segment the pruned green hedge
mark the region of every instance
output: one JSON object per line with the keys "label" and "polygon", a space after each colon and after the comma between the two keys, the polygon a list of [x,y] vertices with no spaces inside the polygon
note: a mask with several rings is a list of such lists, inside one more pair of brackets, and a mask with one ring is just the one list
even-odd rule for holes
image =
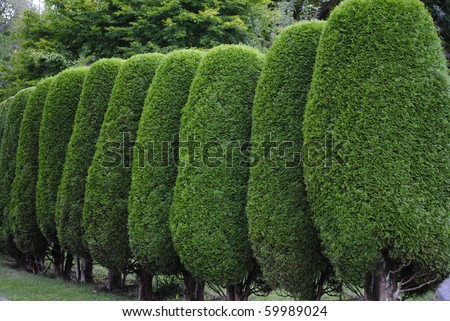
{"label": "pruned green hedge", "polygon": [[132,172],[132,179],[129,202],[129,228],[130,246],[137,261],[151,273],[175,273],[180,271],[179,257],[174,253],[168,222],[174,187],[177,175],[178,145],[174,138],[178,136],[181,116],[181,108],[185,105],[188,98],[190,86],[202,57],[201,52],[194,50],[181,50],[171,53],[166,57],[157,70],[148,94],[139,124],[137,135],[137,141],[141,147],[145,147],[147,154],[142,154],[143,150],[136,148],[134,152]]}
{"label": "pruned green hedge", "polygon": [[19,138],[20,127],[23,114],[29,98],[34,90],[34,86],[20,91],[9,101],[7,108],[3,134],[0,149],[0,217],[1,235],[0,233],[1,242],[5,252],[13,256],[17,253],[17,249],[13,240],[13,236],[11,228],[11,223],[9,215],[9,206],[11,187],[15,176],[16,156]]}
{"label": "pruned green hedge", "polygon": [[74,118],[79,102],[83,84],[88,68],[84,67],[79,67],[65,70],[56,76],[49,90],[41,121],[39,139],[39,158],[38,179],[36,189],[36,211],[38,225],[41,231],[49,243],[58,244],[55,216],[55,206],[57,198],[57,193],[62,174],[66,156],[67,147],[72,131]]}
{"label": "pruned green hedge", "polygon": [[84,232],[81,226],[86,180],[88,169],[92,162],[96,143],[107,107],[115,79],[122,64],[122,59],[102,59],[91,66],[86,76],[81,94],[80,101],[75,117],[73,131],[69,143],[61,181],[59,186],[56,207],[56,224],[60,245],[70,252],[82,256],[86,256],[87,250],[83,241]]}
{"label": "pruned green hedge", "polygon": [[125,271],[130,259],[130,253],[127,228],[128,216],[127,204],[131,179],[131,160],[133,145],[145,99],[157,67],[164,58],[163,54],[146,54],[135,56],[123,63],[115,82],[97,143],[92,164],[89,168],[86,186],[84,207],[82,217],[82,223],[85,230],[85,239],[92,257],[102,265],[110,269]]}
{"label": "pruned green hedge", "polygon": [[[324,265],[320,252],[320,243],[307,202],[303,174],[303,165],[301,156],[303,147],[303,138],[302,127],[304,111],[311,82],[317,47],[324,25],[322,21],[310,21],[296,24],[285,29],[276,39],[268,54],[256,91],[253,110],[252,137],[252,157],[259,160],[250,172],[247,212],[249,223],[249,232],[255,256],[262,269],[264,278],[275,288],[282,288],[297,298],[308,300],[315,299],[317,283]],[[268,153],[267,146],[273,146],[272,150]]]}
{"label": "pruned green hedge", "polygon": [[314,74],[305,115],[304,135],[309,157],[304,164],[308,196],[326,253],[340,277],[349,282],[362,283],[368,274],[373,272],[382,258],[393,263],[392,270],[404,263],[415,265],[426,280],[440,279],[450,274],[450,212],[448,208],[449,189],[448,185],[450,129],[449,124],[450,82],[442,47],[431,18],[420,0],[346,0],[332,12],[319,44]]}
{"label": "pruned green hedge", "polygon": [[47,246],[47,242],[41,233],[38,227],[36,217],[36,189],[38,166],[38,153],[40,124],[44,107],[49,89],[53,81],[52,77],[39,82],[31,95],[26,106],[20,128],[20,132],[16,160],[15,177],[11,188],[10,211],[10,215],[15,243],[22,252],[33,257],[44,255]]}
{"label": "pruned green hedge", "polygon": [[251,247],[248,237],[247,221],[245,211],[249,170],[248,158],[241,154],[240,149],[246,150],[250,137],[252,104],[256,86],[263,64],[263,55],[250,47],[244,46],[223,45],[213,49],[206,54],[202,61],[192,84],[188,102],[182,112],[180,135],[179,168],[170,216],[170,227],[175,249],[179,255],[184,266],[197,278],[220,285],[229,286],[241,283],[247,276],[252,263]]}

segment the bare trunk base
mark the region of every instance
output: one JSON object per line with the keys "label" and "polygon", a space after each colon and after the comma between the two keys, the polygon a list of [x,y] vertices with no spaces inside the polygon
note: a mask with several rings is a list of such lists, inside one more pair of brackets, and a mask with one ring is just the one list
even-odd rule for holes
{"label": "bare trunk base", "polygon": [[227,301],[248,301],[248,298],[251,292],[247,290],[245,284],[238,284],[231,286],[227,287]]}
{"label": "bare trunk base", "polygon": [[204,283],[201,281],[195,279],[189,272],[185,271],[184,273],[183,271],[184,282],[183,299],[186,301],[203,301],[204,299]]}
{"label": "bare trunk base", "polygon": [[[67,253],[65,257],[63,273],[63,278],[69,280],[71,277],[71,273],[73,265],[73,255],[69,253]],[[64,260],[64,255],[63,258]]]}
{"label": "bare trunk base", "polygon": [[365,292],[365,299],[372,301],[395,301],[400,299],[399,294],[397,282],[398,282],[396,273],[391,273],[396,267],[386,254],[384,254],[382,259],[377,266],[377,270],[368,275],[366,279]]}
{"label": "bare trunk base", "polygon": [[144,301],[151,301],[153,298],[153,290],[152,285],[153,275],[146,271],[142,270],[138,272],[139,288],[138,299]]}
{"label": "bare trunk base", "polygon": [[107,291],[114,291],[119,290],[122,286],[122,277],[121,272],[115,269],[109,269],[108,272],[108,280],[106,288]]}
{"label": "bare trunk base", "polygon": [[53,258],[54,271],[57,277],[58,277],[62,278],[64,274],[64,254],[61,249],[58,243],[51,249],[51,254]]}
{"label": "bare trunk base", "polygon": [[77,254],[74,258],[75,264],[75,277],[77,282],[80,282],[81,280],[81,268],[80,259],[78,255]]}
{"label": "bare trunk base", "polygon": [[81,260],[81,277],[80,282],[83,283],[93,283],[93,263],[91,258],[90,256],[88,257],[82,257]]}

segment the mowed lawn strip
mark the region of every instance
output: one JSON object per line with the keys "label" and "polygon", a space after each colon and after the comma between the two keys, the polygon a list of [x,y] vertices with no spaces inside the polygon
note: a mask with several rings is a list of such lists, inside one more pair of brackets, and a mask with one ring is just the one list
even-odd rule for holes
{"label": "mowed lawn strip", "polygon": [[23,270],[22,267],[18,266],[12,261],[0,256],[0,298],[15,301],[107,301],[130,300],[130,298],[124,295],[112,294],[95,290],[93,285],[87,285],[70,283],[62,280],[29,273]]}

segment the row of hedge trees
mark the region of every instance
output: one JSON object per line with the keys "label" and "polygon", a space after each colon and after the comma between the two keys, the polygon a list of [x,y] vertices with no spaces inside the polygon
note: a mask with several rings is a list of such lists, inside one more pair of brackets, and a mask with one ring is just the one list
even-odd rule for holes
{"label": "row of hedge trees", "polygon": [[335,9],[327,22],[303,22],[285,29],[265,56],[248,46],[222,45],[208,51],[182,50],[167,54],[141,54],[124,61],[117,59],[101,60],[91,66],[66,70],[0,104],[0,222],[2,251],[31,265],[34,271],[44,270],[43,257],[50,251],[57,275],[69,278],[75,255],[78,280],[91,283],[93,260],[109,269],[108,289],[120,288],[125,274],[134,271],[140,283],[139,298],[151,300],[153,275],[183,274],[185,300],[203,300],[205,284],[226,288],[228,300],[245,300],[262,285],[283,289],[297,299],[320,299],[326,289],[365,288],[365,299],[392,300],[427,290],[450,274],[450,225],[448,203],[450,81],[442,48],[431,18],[419,0],[346,0]]}

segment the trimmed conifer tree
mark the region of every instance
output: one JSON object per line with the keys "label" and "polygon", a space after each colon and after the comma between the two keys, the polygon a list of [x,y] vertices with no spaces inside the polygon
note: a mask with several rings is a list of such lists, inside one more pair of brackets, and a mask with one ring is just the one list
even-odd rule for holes
{"label": "trimmed conifer tree", "polygon": [[303,166],[301,157],[303,146],[303,136],[302,129],[303,117],[314,66],[316,51],[324,25],[322,21],[310,21],[296,24],[287,28],[279,35],[270,49],[256,91],[253,110],[252,135],[252,158],[260,160],[250,171],[247,213],[249,224],[249,232],[255,256],[260,265],[265,279],[275,288],[282,288],[298,299],[309,300],[317,298],[320,286],[321,274],[324,270],[324,261],[321,255],[320,243],[306,199],[306,193],[303,177]]}
{"label": "trimmed conifer tree", "polygon": [[183,110],[180,130],[179,169],[170,216],[170,227],[175,249],[179,255],[184,266],[198,279],[228,287],[229,299],[246,299],[246,292],[242,287],[245,280],[250,280],[254,267],[248,233],[245,211],[249,170],[248,157],[244,156],[250,137],[252,104],[256,86],[263,64],[263,55],[250,47],[244,46],[223,45],[213,49],[206,54],[202,61],[192,84],[187,104]]}
{"label": "trimmed conifer tree", "polygon": [[139,124],[137,135],[137,141],[140,146],[145,148],[145,154],[143,148],[135,148],[134,152],[132,172],[132,178],[128,208],[129,212],[129,230],[130,246],[135,258],[141,266],[152,274],[174,274],[183,271],[178,258],[173,248],[168,222],[174,187],[177,175],[178,151],[178,145],[174,138],[178,137],[181,114],[181,108],[185,105],[188,98],[190,86],[202,57],[202,52],[194,50],[180,50],[171,53],[167,56],[158,68],[149,91]]}
{"label": "trimmed conifer tree", "polygon": [[10,216],[15,243],[22,252],[32,257],[42,257],[45,253],[47,246],[47,242],[38,228],[36,216],[36,189],[38,166],[38,157],[39,135],[40,123],[47,95],[54,78],[49,78],[39,82],[29,99],[24,112],[20,128],[20,132],[16,160],[15,177],[11,188],[10,209]]}
{"label": "trimmed conifer tree", "polygon": [[92,162],[96,143],[107,107],[115,79],[122,63],[121,59],[102,59],[92,65],[87,73],[81,94],[80,101],[75,117],[73,131],[67,149],[67,153],[60,185],[59,184],[55,214],[58,239],[63,249],[83,258],[81,282],[92,282],[92,261],[83,241],[84,231],[81,225],[86,180],[88,169]]}
{"label": "trimmed conifer tree", "polygon": [[0,234],[5,252],[14,258],[19,259],[23,256],[14,243],[9,212],[9,206],[11,187],[15,176],[16,156],[21,122],[23,114],[29,98],[35,88],[31,87],[20,91],[11,99],[7,108],[3,134],[0,149],[0,208],[1,234]]}
{"label": "trimmed conifer tree", "polygon": [[163,59],[164,55],[153,53],[134,56],[123,63],[114,84],[110,99],[97,142],[92,164],[89,168],[86,186],[82,222],[85,232],[85,239],[92,257],[102,265],[109,269],[109,289],[120,286],[120,274],[127,271],[131,257],[127,232],[128,212],[127,208],[129,191],[131,180],[131,164],[134,141],[145,99],[157,67]]}
{"label": "trimmed conifer tree", "polygon": [[399,293],[409,293],[448,276],[450,272],[450,213],[448,209],[449,137],[450,81],[441,44],[430,15],[419,0],[346,0],[333,11],[326,26],[318,48],[316,64],[304,120],[304,136],[309,157],[305,163],[308,198],[327,255],[340,278],[347,282],[366,286],[367,299],[384,300],[398,299]]}
{"label": "trimmed conifer tree", "polygon": [[[69,272],[69,266],[64,267],[64,254],[60,247],[57,236],[55,216],[55,209],[58,187],[60,183],[68,144],[72,131],[74,118],[80,98],[84,80],[88,68],[84,67],[78,67],[65,70],[56,76],[49,90],[44,109],[40,126],[39,142],[38,165],[38,179],[36,189],[36,213],[38,226],[52,248],[52,254],[54,258],[55,271],[58,276],[67,277]],[[72,260],[69,255],[65,261],[70,265]]]}

